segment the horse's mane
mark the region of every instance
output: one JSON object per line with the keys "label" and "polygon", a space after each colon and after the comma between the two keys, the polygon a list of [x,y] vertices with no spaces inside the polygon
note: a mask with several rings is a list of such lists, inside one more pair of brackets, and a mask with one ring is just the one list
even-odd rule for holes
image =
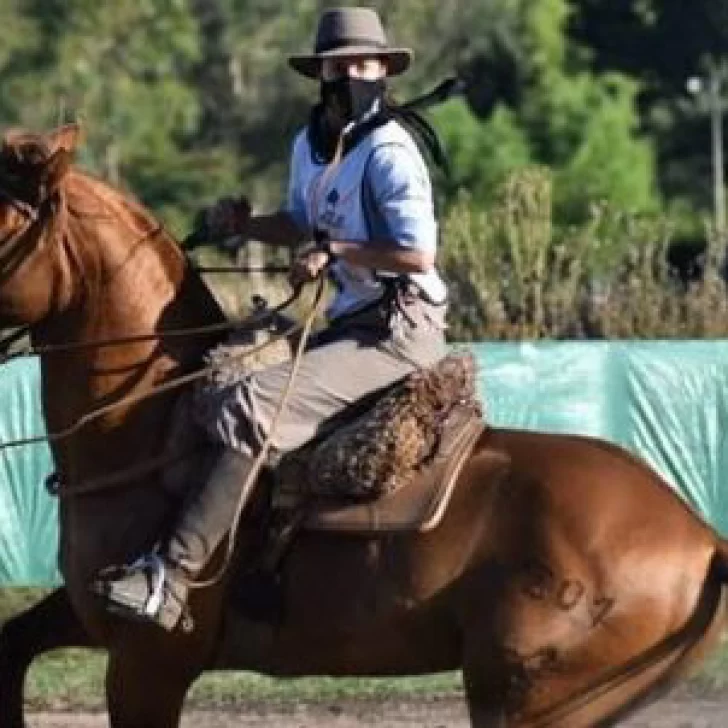
{"label": "horse's mane", "polygon": [[91,173],[72,164],[72,149],[53,148],[52,138],[23,130],[11,130],[4,135],[0,147],[0,186],[4,192],[35,208],[52,197],[54,201],[52,219],[56,239],[64,248],[78,280],[92,296],[102,285],[100,251],[98,241],[98,226],[108,223],[118,228],[117,244],[126,249],[129,259],[143,246],[153,244],[168,275],[177,278],[184,274],[185,284],[198,290],[199,303],[217,320],[221,315],[209,290],[197,273],[187,263],[183,252],[175,239],[152,213],[128,190],[118,188]]}
{"label": "horse's mane", "polygon": [[140,232],[149,232],[160,231],[174,244],[174,239],[150,211],[129,191],[115,188],[105,181],[84,170],[75,167],[64,182],[69,213],[79,216],[89,216],[100,218],[113,216],[117,219],[123,219],[131,227]]}
{"label": "horse's mane", "polygon": [[[59,188],[65,199],[65,205],[71,215],[90,217],[97,219],[112,218],[124,222],[138,233],[164,231],[163,227],[151,212],[129,191],[119,189],[87,171],[69,164],[68,169],[63,171],[63,178]],[[34,204],[42,202],[44,192],[43,185],[50,182],[43,174],[49,161],[53,158],[54,152],[43,135],[22,130],[11,130],[5,134],[0,151],[0,180],[7,191],[16,194],[22,201]],[[176,241],[165,229],[164,234],[172,244]]]}

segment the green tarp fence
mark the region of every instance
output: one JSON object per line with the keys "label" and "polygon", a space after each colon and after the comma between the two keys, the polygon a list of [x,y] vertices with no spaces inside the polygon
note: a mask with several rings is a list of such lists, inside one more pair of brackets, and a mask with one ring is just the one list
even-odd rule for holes
{"label": "green tarp fence", "polygon": [[[44,444],[16,447],[0,450],[0,586],[15,585],[49,585],[59,580],[56,563],[57,557],[58,528],[56,512],[57,504],[45,490],[44,481],[53,469],[49,448]],[[38,362],[34,359],[17,359],[0,367],[0,444],[44,434],[45,430],[41,414]]]}
{"label": "green tarp fence", "polygon": [[[479,343],[469,346],[480,363],[479,384],[489,422],[495,425],[547,431],[588,434],[616,442],[641,455],[659,471],[677,491],[725,536],[728,531],[728,341]],[[52,468],[47,446],[36,445],[0,451],[0,585],[45,585],[57,582],[56,554],[57,544],[56,502],[42,485]],[[0,369],[0,442],[36,435],[43,430],[39,398],[37,361],[15,361]]]}

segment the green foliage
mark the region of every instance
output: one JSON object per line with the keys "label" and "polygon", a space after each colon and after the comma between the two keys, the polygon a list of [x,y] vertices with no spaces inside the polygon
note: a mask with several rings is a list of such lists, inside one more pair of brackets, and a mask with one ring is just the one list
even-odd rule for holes
{"label": "green foliage", "polygon": [[[686,92],[686,81],[693,76],[706,77],[709,65],[725,66],[728,56],[728,4],[711,0],[696,0],[692,2],[662,2],[658,0],[622,0],[617,3],[598,0],[574,0],[575,11],[569,25],[569,41],[589,45],[593,67],[599,71],[614,70],[628,74],[645,88],[640,100],[641,126],[651,137],[659,155],[661,189],[668,197],[681,197],[689,201],[692,207],[707,211],[712,208],[710,121],[708,108]],[[723,103],[726,95],[728,76],[723,76]]]}
{"label": "green foliage", "polygon": [[433,120],[447,149],[452,168],[452,191],[466,189],[474,200],[484,203],[493,199],[496,188],[511,172],[530,163],[530,154],[528,141],[523,132],[518,126],[514,113],[506,107],[500,106],[488,120],[482,121],[474,115],[463,101],[457,100],[442,107],[433,114]]}
{"label": "green foliage", "polygon": [[526,43],[530,50],[530,62],[533,68],[543,74],[547,74],[553,70],[557,71],[563,68],[567,58],[567,43],[564,33],[564,28],[569,15],[567,0],[541,0],[537,2],[525,2],[523,9]]}
{"label": "green foliage", "polygon": [[[572,103],[571,127],[565,135],[571,137],[573,148],[566,164],[556,172],[556,201],[557,217],[564,222],[585,220],[592,203],[603,202],[632,213],[655,212],[658,207],[658,196],[656,190],[656,165],[654,152],[649,140],[636,136],[637,121],[634,101],[635,89],[633,84],[622,77],[608,77],[595,81],[579,77],[565,80],[563,85],[572,88],[568,98]],[[584,92],[582,104],[578,103],[578,92]],[[568,127],[567,114],[562,117]]]}
{"label": "green foliage", "polygon": [[584,223],[565,227],[555,225],[552,214],[552,176],[545,168],[532,168],[514,173],[498,190],[497,202],[485,210],[464,195],[451,207],[443,223],[443,267],[451,283],[452,302],[450,335],[454,341],[489,338],[498,339],[599,337],[604,338],[648,338],[725,336],[728,332],[728,291],[721,275],[722,249],[720,237],[709,235],[705,245],[703,277],[687,285],[676,279],[668,268],[666,254],[674,233],[673,221],[664,217],[632,216],[606,206],[594,206]]}
{"label": "green foliage", "polygon": [[146,202],[152,205],[156,212],[178,238],[189,232],[195,214],[202,208],[234,190],[237,184],[238,168],[237,161],[221,149],[204,150],[176,151],[160,156],[147,153],[143,149],[129,155],[122,169],[122,174],[130,191],[140,194]]}
{"label": "green foliage", "polygon": [[636,106],[638,84],[617,73],[597,76],[585,70],[572,70],[564,31],[568,15],[565,0],[548,0],[528,6],[527,25],[532,51],[531,57],[533,69],[528,94],[522,107],[522,121],[531,139],[536,161],[553,167],[556,175],[555,203],[557,220],[567,223],[586,220],[591,203],[602,202],[637,212],[654,211],[658,203],[656,188],[656,167],[651,142],[638,136],[639,121]]}
{"label": "green foliage", "polygon": [[[0,45],[0,73],[9,68],[13,68],[17,53],[32,53],[38,49],[39,33],[38,23],[31,17],[23,13],[21,8],[22,0],[4,0],[0,5],[0,26],[3,30],[3,41]],[[9,101],[5,92],[0,99],[0,109]]]}
{"label": "green foliage", "polygon": [[[120,0],[111,6],[87,0],[14,0],[0,9],[0,19],[13,31],[0,53],[0,80],[4,89],[0,117],[6,123],[45,128],[65,119],[82,119],[87,133],[81,162],[114,182],[126,184],[174,225],[180,225],[200,202],[241,186],[264,206],[275,206],[282,191],[292,133],[305,122],[308,107],[318,96],[317,84],[300,78],[287,67],[287,55],[311,48],[316,19],[321,10],[339,3],[327,0],[204,0],[189,3],[176,0]],[[393,42],[416,48],[416,61],[410,74],[392,84],[402,99],[423,90],[457,67],[471,80],[467,100],[476,117],[461,102],[435,115],[454,157],[455,186],[486,202],[507,173],[529,163],[552,165],[559,176],[556,213],[570,220],[583,214],[592,200],[602,199],[646,209],[655,203],[650,191],[654,171],[646,143],[634,140],[634,87],[617,79],[605,80],[568,68],[575,55],[564,30],[570,12],[565,0],[404,0],[395,4],[377,0],[374,4],[382,14]],[[606,181],[599,178],[599,169],[609,169]]]}
{"label": "green foliage", "polygon": [[237,168],[221,150],[196,151],[192,148],[200,119],[199,91],[190,80],[195,65],[202,61],[196,20],[186,3],[175,0],[153,0],[100,4],[86,0],[71,0],[56,7],[27,3],[26,23],[37,17],[39,41],[22,49],[20,60],[0,70],[0,81],[11,100],[4,113],[7,122],[35,128],[47,128],[67,119],[82,122],[86,138],[79,158],[85,166],[116,183],[129,185],[139,196],[175,225],[182,225],[199,204],[220,194],[235,181]]}
{"label": "green foliage", "polygon": [[604,203],[633,212],[654,212],[658,207],[654,153],[648,140],[639,138],[635,132],[637,122],[634,107],[634,85],[621,77],[609,77],[596,80],[587,74],[576,76],[554,76],[548,90],[536,89],[521,115],[501,105],[487,120],[479,120],[463,102],[453,102],[436,111],[433,119],[444,141],[452,163],[453,173],[450,192],[467,191],[473,199],[483,203],[493,200],[495,188],[512,172],[533,163],[551,166],[555,177],[555,217],[561,225],[587,220],[591,205]]}

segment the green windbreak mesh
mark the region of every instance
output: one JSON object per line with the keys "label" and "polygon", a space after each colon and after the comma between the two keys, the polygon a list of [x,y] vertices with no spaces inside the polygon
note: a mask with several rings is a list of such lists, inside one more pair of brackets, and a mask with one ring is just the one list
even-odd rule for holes
{"label": "green windbreak mesh", "polygon": [[[54,583],[58,578],[56,565],[57,557],[58,532],[55,501],[45,492],[44,481],[52,469],[49,448],[44,444],[0,450],[0,585],[44,585]],[[40,404],[38,361],[32,359],[14,360],[0,368],[0,444],[45,433]]]}
{"label": "green windbreak mesh", "polygon": [[[483,343],[470,346],[480,362],[480,390],[485,401],[487,418],[491,424],[544,431],[588,434],[614,441],[643,456],[717,529],[728,536],[728,348],[728,341],[686,341],[682,342],[589,342]],[[56,560],[57,540],[56,501],[46,493],[43,482],[52,469],[48,447],[38,445],[0,452],[0,584],[49,584],[57,581]],[[2,442],[38,434],[42,429],[39,400],[37,362],[24,360],[0,368],[0,438]]]}
{"label": "green windbreak mesh", "polygon": [[724,535],[728,535],[728,344],[724,342],[692,342],[680,345],[665,344],[646,344],[622,349],[627,373],[624,398],[628,419],[624,441],[633,450],[640,453],[713,525]]}

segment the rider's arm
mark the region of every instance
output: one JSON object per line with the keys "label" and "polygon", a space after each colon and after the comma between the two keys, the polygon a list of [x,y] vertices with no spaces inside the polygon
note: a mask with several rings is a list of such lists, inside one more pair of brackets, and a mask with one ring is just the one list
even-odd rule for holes
{"label": "rider's arm", "polygon": [[333,240],[329,243],[331,251],[334,256],[357,266],[395,273],[425,273],[433,268],[435,260],[435,252],[401,248],[391,240],[382,240],[362,242]]}
{"label": "rider's arm", "polygon": [[369,220],[373,239],[363,242],[336,240],[330,242],[331,253],[353,265],[395,273],[426,273],[434,267],[437,241],[437,224],[435,219],[430,178],[422,158],[412,149],[396,143],[383,145],[375,149],[367,167],[365,184],[370,185],[370,198],[374,216]]}

